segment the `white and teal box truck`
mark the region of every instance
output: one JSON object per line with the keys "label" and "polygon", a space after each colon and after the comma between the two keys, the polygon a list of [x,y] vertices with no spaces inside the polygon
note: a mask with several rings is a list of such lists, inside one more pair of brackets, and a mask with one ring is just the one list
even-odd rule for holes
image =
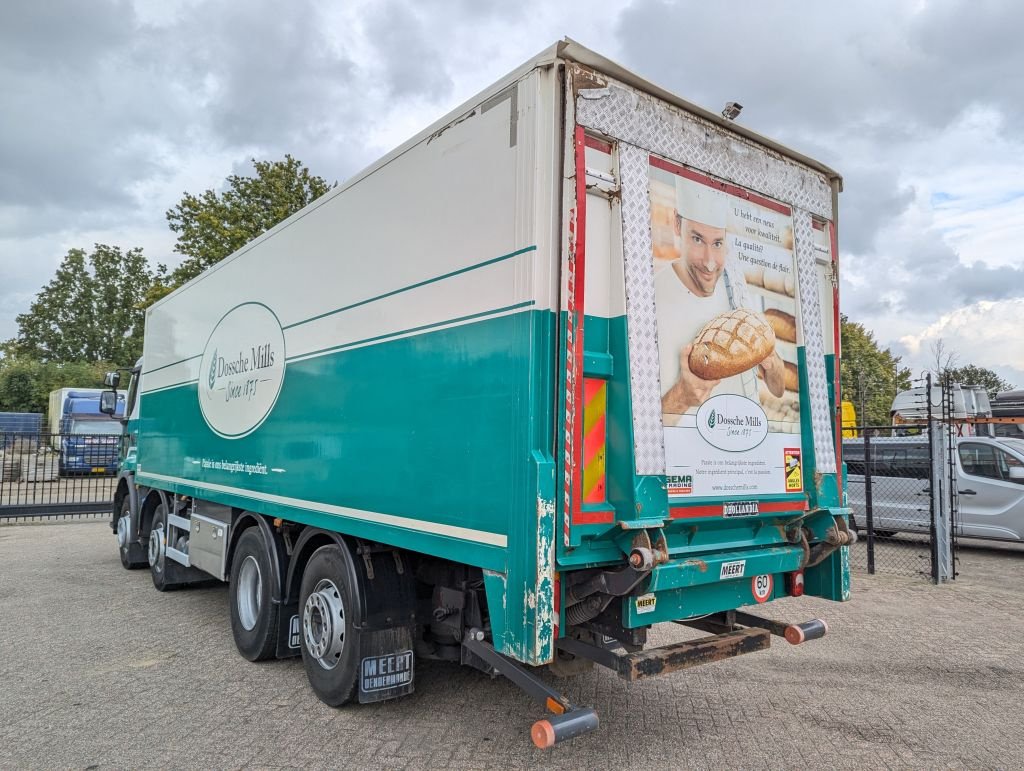
{"label": "white and teal box truck", "polygon": [[[534,725],[533,739],[544,747],[597,726],[595,710],[575,704],[522,665],[546,665],[565,675],[599,663],[630,681],[766,648],[773,633],[798,642],[825,634],[823,620],[781,625],[740,608],[787,596],[849,597],[846,513],[837,442],[836,203],[840,180],[832,170],[664,91],[570,40],[552,47],[377,162],[151,307],[146,314],[144,356],[132,375],[126,445],[112,521],[125,567],[149,567],[158,590],[214,578],[230,583],[231,624],[238,650],[251,660],[301,654],[313,692],[329,704],[386,699],[412,691],[417,663],[440,658],[503,674],[538,698],[554,714]],[[647,648],[647,631],[659,622],[678,622],[705,634],[658,648]]]}

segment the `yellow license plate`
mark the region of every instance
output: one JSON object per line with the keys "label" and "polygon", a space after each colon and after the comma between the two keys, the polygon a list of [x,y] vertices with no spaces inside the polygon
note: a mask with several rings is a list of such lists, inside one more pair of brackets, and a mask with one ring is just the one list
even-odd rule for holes
{"label": "yellow license plate", "polygon": [[106,473],[106,468],[104,467],[92,467],[91,470],[92,473],[96,473],[101,474]]}

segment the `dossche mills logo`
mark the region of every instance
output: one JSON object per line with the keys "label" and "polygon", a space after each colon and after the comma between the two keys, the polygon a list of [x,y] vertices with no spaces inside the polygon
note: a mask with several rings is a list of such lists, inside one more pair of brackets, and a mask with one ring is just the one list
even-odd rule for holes
{"label": "dossche mills logo", "polygon": [[[236,306],[218,322],[206,346],[200,371],[206,373],[206,379],[200,383],[198,394],[202,415],[211,429],[223,438],[239,438],[253,432],[268,417],[279,395],[283,382],[285,366],[284,334],[276,315],[264,304],[252,302]],[[238,352],[221,355],[221,351]]]}
{"label": "dossche mills logo", "polygon": [[708,443],[719,449],[732,452],[739,452],[749,450],[761,444],[767,436],[768,426],[767,416],[759,404],[743,396],[726,394],[722,394],[710,398],[699,407],[696,419],[697,427],[700,434]]}

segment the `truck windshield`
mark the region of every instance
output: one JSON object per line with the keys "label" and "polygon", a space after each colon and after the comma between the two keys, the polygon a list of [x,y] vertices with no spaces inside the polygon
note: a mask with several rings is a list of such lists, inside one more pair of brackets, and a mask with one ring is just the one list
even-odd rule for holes
{"label": "truck windshield", "polygon": [[70,428],[70,433],[76,435],[120,435],[122,431],[122,426],[118,421],[112,420],[98,420],[82,421],[73,421]]}

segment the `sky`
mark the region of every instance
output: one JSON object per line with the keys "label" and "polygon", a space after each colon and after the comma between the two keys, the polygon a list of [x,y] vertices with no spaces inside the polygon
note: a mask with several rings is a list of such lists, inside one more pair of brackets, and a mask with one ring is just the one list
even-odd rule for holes
{"label": "sky", "polygon": [[343,181],[560,38],[569,36],[672,92],[717,112],[729,100],[745,106],[738,122],[837,169],[845,176],[839,223],[843,313],[867,327],[917,374],[934,366],[933,346],[940,338],[961,364],[984,365],[1024,389],[1024,157],[1023,4],[1012,0],[868,0],[844,4],[792,0],[782,3],[637,0],[600,7],[591,1],[387,0],[333,2],[248,0],[90,0],[11,1],[0,7],[0,341],[17,334],[16,315],[25,311],[69,249],[101,243],[142,249],[152,263],[178,263],[165,215],[186,193],[221,187],[227,175],[251,171],[251,158],[277,160],[290,153],[328,181]]}

